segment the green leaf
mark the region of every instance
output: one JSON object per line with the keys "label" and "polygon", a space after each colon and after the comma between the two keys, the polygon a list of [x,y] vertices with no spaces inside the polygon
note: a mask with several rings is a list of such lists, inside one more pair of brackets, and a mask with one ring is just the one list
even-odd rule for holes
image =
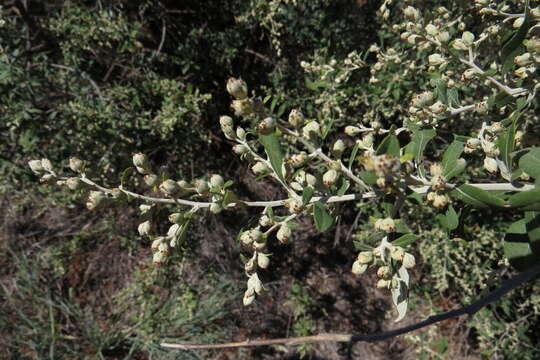
{"label": "green leaf", "polygon": [[378,178],[376,174],[371,172],[364,171],[360,171],[358,174],[358,175],[366,184],[371,185],[375,184]]}
{"label": "green leaf", "polygon": [[513,60],[515,56],[519,55],[519,54],[523,47],[523,40],[525,40],[528,31],[531,25],[531,17],[529,9],[529,0],[527,0],[525,4],[525,10],[524,8],[525,17],[523,22],[519,29],[503,44],[501,52],[501,60],[503,64],[502,69],[503,74],[507,72],[513,68],[514,64]]}
{"label": "green leaf", "polygon": [[525,191],[512,195],[508,200],[509,205],[512,207],[521,207],[528,206],[532,205],[536,203],[540,204],[540,188],[536,188],[531,190]]}
{"label": "green leaf", "polygon": [[304,204],[308,204],[312,198],[314,193],[314,188],[311,186],[305,186],[302,193],[302,203]]}
{"label": "green leaf", "polygon": [[531,149],[528,153],[522,156],[519,161],[519,168],[530,176],[534,178],[540,178],[540,148],[536,147]]}
{"label": "green leaf", "polygon": [[535,265],[538,261],[538,257],[533,254],[528,234],[527,233],[527,219],[521,219],[511,224],[510,228],[508,229],[504,239],[503,245],[505,257],[509,260],[510,264],[518,270],[523,271]]}
{"label": "green leaf", "polygon": [[223,208],[226,208],[228,204],[234,203],[238,200],[237,197],[234,192],[230,191],[231,190],[226,190],[226,191],[223,198],[222,203]]}
{"label": "green leaf", "polygon": [[499,136],[497,144],[500,151],[500,157],[510,173],[513,171],[512,160],[512,155],[511,155],[514,150],[515,138],[516,127],[515,122],[512,122],[508,129]]}
{"label": "green leaf", "polygon": [[452,88],[448,90],[447,94],[448,98],[448,102],[450,106],[455,107],[459,107],[460,103],[458,90],[454,88]]}
{"label": "green leaf", "polygon": [[418,236],[413,234],[405,234],[391,242],[393,245],[402,247],[404,248],[415,242],[418,238]]}
{"label": "green leaf", "polygon": [[486,208],[490,206],[504,207],[505,201],[498,197],[493,195],[486,191],[470,185],[464,184],[452,191],[451,194],[456,197],[463,201],[476,207],[482,208]]}
{"label": "green leaf", "polygon": [[336,194],[336,195],[340,196],[344,195],[349,188],[350,186],[350,182],[343,177],[340,177],[339,181],[341,182],[341,183]]}
{"label": "green leaf", "polygon": [[332,226],[334,222],[334,218],[329,214],[325,205],[318,201],[314,203],[313,215],[316,227],[319,232],[324,232]]}
{"label": "green leaf", "polygon": [[122,171],[122,172],[120,176],[120,184],[123,185],[124,185],[130,175],[133,173],[134,169],[133,167],[129,167]]}
{"label": "green leaf", "polygon": [[359,150],[359,146],[358,143],[355,143],[355,145],[352,150],[351,155],[348,162],[348,169],[350,170],[352,167],[354,161]]}
{"label": "green leaf", "polygon": [[459,216],[454,209],[452,205],[450,205],[445,214],[446,215],[441,215],[440,221],[444,227],[451,231],[457,228],[459,224]]}
{"label": "green leaf", "polygon": [[443,173],[446,174],[450,169],[454,167],[456,162],[460,157],[463,151],[464,147],[464,143],[460,141],[454,140],[447,148],[443,155],[442,161]]}
{"label": "green leaf", "polygon": [[279,141],[276,135],[272,134],[273,135],[260,136],[259,140],[264,147],[271,165],[274,171],[280,180],[284,181],[282,170],[283,161],[283,157],[280,146]]}
{"label": "green leaf", "polygon": [[387,154],[391,155],[397,158],[399,158],[400,152],[400,146],[398,138],[394,135],[392,134],[388,134],[383,140],[377,148],[376,153],[376,155],[380,155]]}
{"label": "green leaf", "polygon": [[411,141],[406,147],[405,152],[412,155],[417,161],[421,161],[423,157],[423,153],[427,145],[432,138],[436,135],[436,131],[433,129],[423,129],[425,130],[420,130],[414,133],[412,137]]}
{"label": "green leaf", "polygon": [[446,105],[448,105],[447,91],[447,85],[446,81],[442,80],[438,80],[440,81],[437,81],[436,89],[436,93],[437,101],[438,101]]}
{"label": "green leaf", "polygon": [[534,213],[535,215],[530,219],[526,223],[526,228],[528,236],[531,249],[536,258],[537,262],[540,261],[540,214]]}

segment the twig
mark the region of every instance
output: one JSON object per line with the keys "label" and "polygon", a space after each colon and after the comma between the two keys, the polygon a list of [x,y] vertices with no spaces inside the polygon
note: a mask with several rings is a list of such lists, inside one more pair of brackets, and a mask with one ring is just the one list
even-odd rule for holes
{"label": "twig", "polygon": [[65,70],[71,72],[80,72],[81,76],[90,82],[90,83],[94,88],[101,100],[104,100],[104,98],[97,83],[92,79],[91,79],[89,75],[84,72],[64,65],[58,64],[51,64],[51,66],[60,69]]}
{"label": "twig", "polygon": [[321,334],[312,336],[300,337],[271,339],[267,340],[250,340],[239,342],[233,342],[218,344],[191,344],[161,343],[160,345],[165,348],[184,350],[207,349],[219,349],[248,347],[265,346],[278,344],[289,345],[293,345],[309,343],[332,342],[343,342],[347,343],[362,342],[372,342],[385,340],[400,335],[449,319],[465,315],[472,316],[482,308],[495,301],[522,284],[532,279],[540,273],[540,266],[536,266],[526,272],[519,274],[512,278],[502,283],[501,286],[479,300],[461,308],[436,315],[430,316],[427,319],[412,325],[385,332],[365,335],[343,334]]}

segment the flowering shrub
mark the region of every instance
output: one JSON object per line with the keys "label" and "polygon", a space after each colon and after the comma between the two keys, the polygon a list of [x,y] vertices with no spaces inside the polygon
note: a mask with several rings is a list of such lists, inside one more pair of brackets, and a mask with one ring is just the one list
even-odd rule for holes
{"label": "flowering shrub", "polygon": [[[217,174],[197,179],[175,179],[154,168],[145,153],[133,154],[133,166],[122,171],[120,183],[113,187],[101,185],[91,178],[86,161],[73,157],[69,159],[70,175],[64,175],[47,159],[29,161],[29,167],[45,182],[65,186],[74,191],[89,190],[87,208],[94,211],[105,202],[138,199],[143,220],[138,227],[139,235],[150,238],[155,266],[165,266],[171,252],[182,245],[192,217],[205,210],[215,214],[245,206],[258,210],[258,224],[238,234],[238,240],[247,255],[244,265],[247,281],[242,303],[247,306],[264,294],[263,275],[276,259],[268,252],[268,242],[291,243],[299,217],[310,216],[319,232],[330,230],[338,214],[334,204],[353,203],[361,208],[368,202],[377,201],[378,215],[362,219],[362,231],[355,244],[359,252],[352,254],[352,272],[358,276],[373,268],[378,279],[376,287],[389,291],[398,314],[396,321],[403,319],[407,311],[411,283],[409,271],[416,266],[413,244],[419,240],[417,230],[407,221],[415,207],[433,207],[442,226],[448,233],[458,228],[464,207],[494,208],[513,213],[521,217],[508,228],[504,239],[492,239],[503,244],[505,259],[518,270],[525,270],[538,263],[540,252],[539,218],[536,212],[540,210],[540,148],[531,146],[530,136],[536,116],[538,82],[536,67],[540,61],[540,40],[537,35],[540,10],[529,5],[529,1],[515,2],[478,0],[467,5],[472,9],[467,16],[456,16],[451,9],[440,7],[422,11],[404,2],[385,0],[379,10],[380,17],[388,22],[381,43],[372,45],[366,52],[353,51],[341,62],[331,58],[326,65],[320,56],[300,64],[309,77],[306,87],[316,93],[309,109],[293,108],[286,115],[277,95],[257,96],[242,79],[230,78],[225,87],[231,98],[231,113],[219,118],[220,127],[235,153],[248,164],[254,174],[279,184],[283,188],[284,198],[268,201],[241,200],[234,192],[234,180],[228,180]],[[160,233],[151,215],[165,205],[176,207],[169,215],[170,225],[167,232]],[[369,68],[370,78],[364,93],[352,94],[348,89],[357,72]],[[143,182],[149,189],[143,194],[128,189],[133,181]],[[344,108],[344,104],[366,108],[361,118]],[[494,58],[493,46],[500,45],[500,56]],[[471,20],[482,18],[481,26]]]}

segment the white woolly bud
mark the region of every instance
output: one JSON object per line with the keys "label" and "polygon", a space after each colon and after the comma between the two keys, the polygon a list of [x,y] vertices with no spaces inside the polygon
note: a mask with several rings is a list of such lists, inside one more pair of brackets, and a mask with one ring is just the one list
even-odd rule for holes
{"label": "white woolly bud", "polygon": [[301,111],[297,109],[292,109],[288,117],[288,121],[294,128],[298,128],[302,126],[304,123],[304,116]]}
{"label": "white woolly bud", "polygon": [[237,99],[241,100],[246,98],[248,93],[248,90],[247,85],[244,80],[233,78],[229,78],[226,86],[228,93]]}
{"label": "white woolly bud", "polygon": [[280,226],[276,235],[277,238],[280,242],[285,244],[290,242],[292,234],[292,232],[289,226],[285,223]]}
{"label": "white woolly bud", "polygon": [[81,173],[84,169],[84,165],[85,165],[83,161],[79,159],[74,157],[70,157],[69,162],[69,166],[72,171]]}
{"label": "white woolly bud", "polygon": [[495,159],[490,157],[486,157],[484,160],[484,167],[488,172],[492,173],[496,173],[498,169],[498,165],[496,160]]}
{"label": "white woolly bud", "polygon": [[407,269],[411,269],[416,265],[415,258],[412,254],[408,253],[405,253],[404,257],[402,262],[404,267]]}
{"label": "white woolly bud", "polygon": [[254,293],[260,294],[262,290],[262,283],[259,278],[256,272],[249,277],[247,284],[248,289],[254,289],[252,290],[256,292]]}
{"label": "white woolly bud", "polygon": [[268,268],[270,261],[270,260],[267,254],[262,253],[258,252],[260,253],[257,253],[257,264],[260,268],[264,269]]}
{"label": "white woolly bud", "polygon": [[433,66],[437,66],[442,64],[446,62],[446,59],[440,54],[437,53],[433,54],[428,57],[428,63]]}
{"label": "white woolly bud", "polygon": [[42,161],[40,160],[32,160],[28,162],[28,164],[31,169],[35,174],[39,174],[45,171],[44,166],[43,168]]}
{"label": "white woolly bud", "polygon": [[358,260],[354,262],[352,266],[352,273],[356,275],[360,275],[362,274],[368,269],[368,265],[366,264],[364,264],[360,263]]}
{"label": "white woolly bud", "polygon": [[141,237],[142,236],[146,236],[150,234],[151,227],[151,223],[150,221],[146,221],[144,222],[139,224],[138,227],[138,231]]}
{"label": "white woolly bud", "polygon": [[316,121],[311,121],[303,127],[302,131],[303,137],[308,138],[308,139],[313,136],[314,137],[318,137],[321,135],[321,131],[319,123]]}

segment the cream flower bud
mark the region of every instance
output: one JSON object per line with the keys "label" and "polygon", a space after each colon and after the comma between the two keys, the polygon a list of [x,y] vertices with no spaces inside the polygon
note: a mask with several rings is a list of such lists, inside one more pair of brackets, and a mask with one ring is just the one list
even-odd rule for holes
{"label": "cream flower bud", "polygon": [[137,153],[133,155],[133,165],[138,168],[142,168],[144,169],[148,167],[148,160],[145,154],[141,153]]}
{"label": "cream flower bud", "polygon": [[46,158],[42,158],[44,159],[41,159],[41,164],[44,170],[49,171],[49,172],[53,170],[53,168],[52,164],[50,160]]}
{"label": "cream flower bud", "polygon": [[49,173],[42,176],[39,181],[42,183],[46,183],[54,179],[55,177],[55,175]]}
{"label": "cream flower bud", "polygon": [[311,136],[316,137],[317,137],[321,135],[321,131],[319,123],[316,121],[311,121],[303,127],[302,131],[303,137],[308,138],[308,140]]}
{"label": "cream flower bud", "polygon": [[358,134],[362,132],[360,128],[355,126],[346,126],[345,129],[345,134],[350,135],[348,136],[353,136]]}
{"label": "cream flower bud", "polygon": [[290,199],[286,201],[286,205],[290,211],[290,212],[295,213],[299,213],[302,211],[303,207],[302,200],[300,199]]}
{"label": "cream flower bud", "polygon": [[43,168],[42,161],[40,160],[32,160],[28,162],[28,164],[31,169],[35,174],[39,174],[45,171],[44,166]]}
{"label": "cream flower bud", "polygon": [[517,29],[521,27],[524,21],[524,17],[520,17],[515,19],[512,26]]}
{"label": "cream flower bud", "polygon": [[142,216],[143,215],[147,213],[151,210],[153,206],[151,205],[146,204],[143,204],[139,205],[139,209]]}
{"label": "cream flower bud", "polygon": [[352,266],[352,273],[356,275],[360,275],[364,273],[368,268],[368,264],[364,264],[360,263],[358,260],[354,262]]}
{"label": "cream flower bud", "polygon": [[254,174],[258,175],[267,174],[270,170],[270,169],[264,162],[260,161],[258,161],[251,168]]}
{"label": "cream flower bud", "polygon": [[445,207],[450,201],[449,197],[445,194],[436,194],[433,196],[432,203],[435,208],[441,209]]}
{"label": "cream flower bud", "polygon": [[381,279],[377,281],[376,287],[381,289],[384,288],[389,288],[391,284],[391,280]]}
{"label": "cream flower bud", "polygon": [[447,31],[441,31],[443,32],[439,32],[436,37],[441,43],[445,43],[449,42],[451,38],[449,32]]}
{"label": "cream flower bud", "polygon": [[336,170],[332,169],[331,169],[327,171],[326,171],[323,176],[323,182],[325,186],[330,187],[335,183],[338,177],[338,174]]}
{"label": "cream flower bud", "polygon": [[362,251],[364,252],[360,252],[357,257],[357,261],[361,264],[370,264],[373,260],[373,252],[371,251]]}
{"label": "cream flower bud", "polygon": [[84,169],[84,163],[83,161],[79,159],[74,157],[70,157],[69,162],[69,166],[72,171],[81,173]]}
{"label": "cream flower bud", "polygon": [[160,245],[164,240],[164,238],[163,237],[159,237],[152,241],[151,246],[151,250],[154,252],[158,251]]}
{"label": "cream flower bud", "polygon": [[514,63],[519,66],[526,66],[532,63],[531,54],[529,53],[524,53],[524,54],[517,56],[514,59]]}
{"label": "cream flower bud", "polygon": [[412,105],[416,107],[422,107],[431,105],[433,101],[433,93],[429,91],[425,91],[415,96],[412,101]]}
{"label": "cream flower bud", "polygon": [[218,203],[212,203],[209,207],[209,211],[213,214],[217,214],[221,212],[223,209],[223,207]]}
{"label": "cream flower bud", "polygon": [[264,269],[268,268],[270,261],[268,260],[270,260],[267,254],[262,253],[258,252],[260,253],[257,253],[257,264],[260,268]]}
{"label": "cream flower bud", "polygon": [[391,218],[387,218],[383,219],[380,219],[376,220],[375,225],[374,223],[375,230],[380,231],[389,232],[395,232],[396,228],[394,220]]}
{"label": "cream flower bud", "polygon": [[406,269],[411,269],[416,265],[415,258],[412,254],[408,253],[405,253],[402,261],[403,265]]}
{"label": "cream flower bud", "polygon": [[143,179],[146,185],[152,187],[156,185],[158,183],[159,179],[158,175],[154,174],[148,174],[144,176]]}
{"label": "cream flower bud", "polygon": [[231,107],[234,111],[236,116],[246,116],[252,114],[254,110],[253,104],[250,99],[244,99],[242,100],[233,100],[231,104]]}
{"label": "cream flower bud", "polygon": [[411,20],[415,20],[419,18],[420,16],[420,12],[415,8],[411,6],[407,6],[403,11],[404,14],[407,19]]}
{"label": "cream flower bud", "polygon": [[234,125],[233,119],[229,116],[223,115],[224,116],[220,116],[219,120],[221,128],[222,127],[233,127]]}
{"label": "cream flower bud", "polygon": [[488,172],[492,173],[496,173],[498,169],[498,165],[496,160],[495,159],[490,157],[486,157],[484,160],[484,167]]}
{"label": "cream flower bud", "polygon": [[430,172],[431,176],[441,176],[443,172],[443,169],[440,163],[434,163],[430,165]]}
{"label": "cream flower bud", "polygon": [[241,100],[246,98],[248,94],[248,90],[247,85],[242,79],[230,78],[229,78],[226,86],[228,93],[237,99]]}
{"label": "cream flower bud", "polygon": [[425,29],[426,33],[432,36],[436,36],[438,33],[438,27],[433,24],[429,23],[431,24],[426,25]]}
{"label": "cream flower bud", "polygon": [[280,242],[285,244],[290,242],[292,234],[292,232],[289,226],[285,223],[280,226],[276,235],[277,238]]}
{"label": "cream flower bud", "polygon": [[488,157],[495,157],[499,155],[501,153],[500,152],[495,143],[486,141],[482,141],[482,146],[483,150]]}
{"label": "cream flower bud", "polygon": [[391,271],[389,267],[387,266],[382,266],[378,268],[377,272],[377,276],[380,278],[387,279],[391,277]]}
{"label": "cream flower bud", "polygon": [[196,190],[199,195],[202,195],[207,194],[210,188],[207,181],[203,179],[198,179],[194,181],[194,186]]}
{"label": "cream flower bud", "polygon": [[259,278],[256,272],[249,277],[247,284],[248,289],[254,289],[252,290],[256,292],[254,293],[260,294],[262,290],[262,283]]}
{"label": "cream flower bud", "polygon": [[91,191],[87,202],[86,205],[89,210],[93,210],[94,209],[105,199],[105,195],[103,192],[99,191]]}
{"label": "cream flower bud", "polygon": [[267,117],[257,124],[257,132],[262,135],[268,135],[272,134],[275,130],[276,126],[276,122],[274,118],[270,117]]}
{"label": "cream flower bud", "polygon": [[293,109],[289,114],[288,118],[288,122],[295,128],[298,128],[304,125],[304,116],[302,112],[297,109]]}
{"label": "cream flower bud", "polygon": [[343,153],[346,147],[345,148],[345,143],[340,139],[339,139],[335,141],[332,148],[332,154],[337,157],[340,158]]}
{"label": "cream flower bud", "polygon": [[210,184],[212,188],[221,188],[224,184],[224,180],[222,176],[218,174],[213,174],[210,178]]}
{"label": "cream flower bud", "polygon": [[249,152],[249,148],[247,146],[240,144],[238,144],[233,147],[233,150],[236,154],[241,155]]}
{"label": "cream flower bud", "polygon": [[467,51],[469,47],[465,43],[462,39],[455,39],[457,40],[453,41],[452,46],[453,48],[458,50]]}
{"label": "cream flower bud", "polygon": [[167,237],[171,238],[176,236],[180,228],[180,225],[178,224],[174,224],[170,226],[167,233]]}
{"label": "cream flower bud", "polygon": [[146,221],[144,222],[139,224],[138,227],[138,231],[140,236],[146,236],[150,234],[151,227],[151,223],[150,221]]}
{"label": "cream flower bud", "polygon": [[293,155],[289,158],[288,163],[295,168],[296,168],[300,167],[306,163],[307,159],[308,158],[306,153],[305,152],[301,152],[303,153]]}
{"label": "cream flower bud", "polygon": [[161,183],[159,187],[160,191],[167,195],[174,195],[178,190],[178,186],[176,182],[174,180],[168,179]]}
{"label": "cream flower bud", "polygon": [[239,239],[242,243],[242,244],[246,246],[250,246],[253,242],[254,241],[252,237],[251,238],[250,230],[246,230],[248,231],[244,231],[240,236]]}
{"label": "cream flower bud", "polygon": [[446,109],[448,107],[442,103],[438,101],[437,102],[430,106],[429,108],[433,113],[438,115],[439,114],[443,113]]}
{"label": "cream flower bud", "polygon": [[446,59],[440,54],[437,53],[433,54],[428,57],[428,61],[429,65],[436,66],[440,65],[446,62]]}
{"label": "cream flower bud", "polygon": [[153,261],[154,265],[159,266],[160,266],[165,262],[166,258],[166,254],[159,251],[158,251],[153,254]]}
{"label": "cream flower bud", "polygon": [[246,291],[243,298],[243,304],[244,306],[248,306],[252,304],[255,299],[255,296],[253,290],[249,291]]}
{"label": "cream flower bud", "polygon": [[470,46],[474,43],[475,37],[471,32],[465,31],[462,35],[461,39],[466,46]]}
{"label": "cream flower bud", "polygon": [[274,221],[270,219],[267,215],[262,215],[260,219],[259,218],[259,223],[261,226],[266,227],[270,226],[274,224]]}
{"label": "cream flower bud", "polygon": [[402,247],[395,246],[390,249],[390,254],[391,258],[397,261],[402,261],[404,257],[405,253]]}
{"label": "cream flower bud", "polygon": [[67,187],[71,190],[75,190],[79,189],[81,182],[79,178],[75,177],[71,177],[67,179],[66,182]]}
{"label": "cream flower bud", "polygon": [[236,132],[236,137],[240,140],[244,141],[246,138],[246,131],[241,127],[237,127]]}

